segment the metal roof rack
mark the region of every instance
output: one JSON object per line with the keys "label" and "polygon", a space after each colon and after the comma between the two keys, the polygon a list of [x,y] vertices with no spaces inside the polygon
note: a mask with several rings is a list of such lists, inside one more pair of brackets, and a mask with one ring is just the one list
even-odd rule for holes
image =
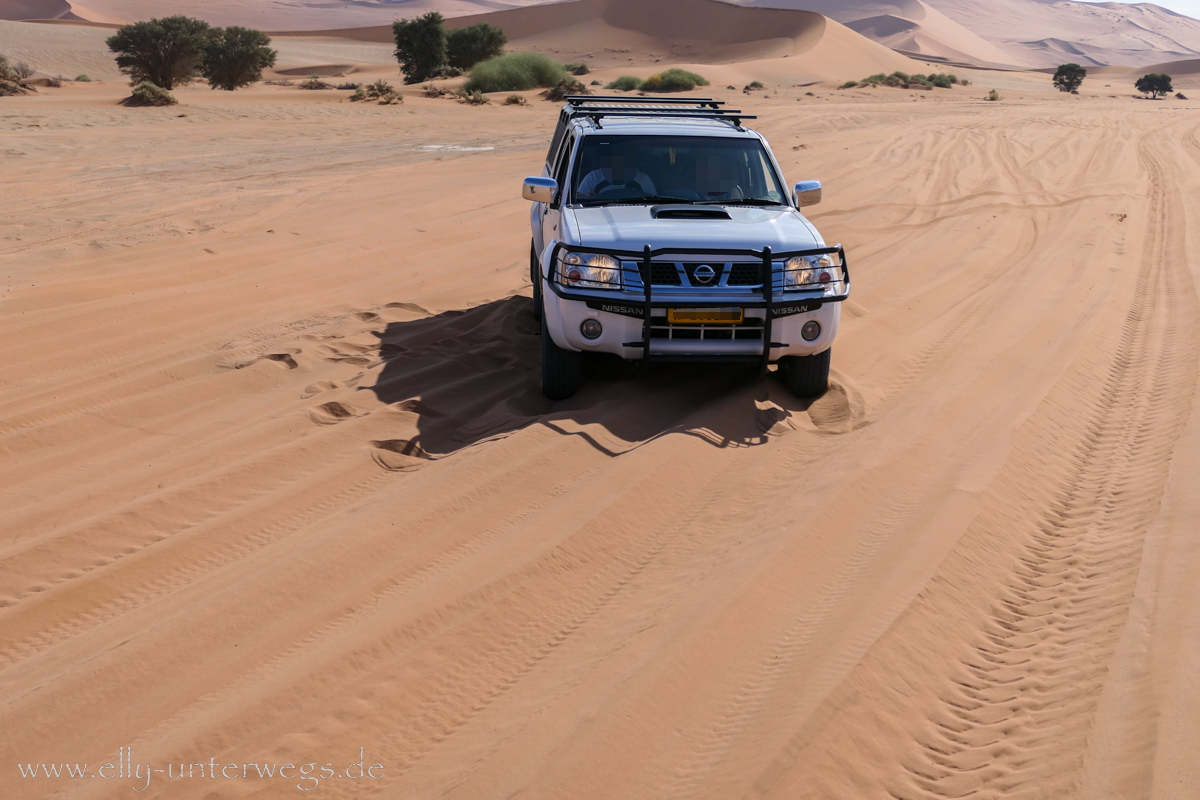
{"label": "metal roof rack", "polygon": [[572,95],[565,98],[568,104],[563,110],[567,116],[581,116],[591,118],[598,127],[602,127],[601,120],[606,116],[616,116],[640,118],[677,118],[727,120],[740,130],[742,120],[758,118],[754,115],[743,114],[741,110],[722,108],[725,102],[708,98],[657,98]]}

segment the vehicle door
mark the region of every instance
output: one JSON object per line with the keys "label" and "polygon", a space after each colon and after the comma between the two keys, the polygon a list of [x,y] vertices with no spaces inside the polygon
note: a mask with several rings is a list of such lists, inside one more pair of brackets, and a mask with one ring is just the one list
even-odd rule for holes
{"label": "vehicle door", "polygon": [[577,136],[572,132],[560,149],[554,164],[552,177],[557,181],[559,188],[553,202],[542,205],[542,246],[561,238],[560,230],[563,202],[568,193],[569,171]]}

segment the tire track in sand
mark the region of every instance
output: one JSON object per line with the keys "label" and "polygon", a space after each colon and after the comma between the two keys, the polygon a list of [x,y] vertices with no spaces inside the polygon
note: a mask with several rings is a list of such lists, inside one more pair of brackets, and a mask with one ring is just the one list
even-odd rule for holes
{"label": "tire track in sand", "polygon": [[[1101,684],[1131,602],[1144,536],[1161,496],[1163,474],[1187,411],[1173,404],[1174,387],[1195,384],[1198,343],[1193,317],[1194,289],[1181,261],[1182,211],[1167,189],[1165,161],[1145,139],[1139,143],[1139,156],[1151,184],[1145,250],[1131,303],[1100,396],[1071,454],[1072,466],[1034,532],[1017,557],[969,651],[961,657],[954,677],[938,691],[939,702],[917,756],[905,762],[906,777],[887,790],[895,799],[1033,796],[1067,798],[1076,791]],[[1044,744],[1053,740],[1059,758],[1047,759]]]}

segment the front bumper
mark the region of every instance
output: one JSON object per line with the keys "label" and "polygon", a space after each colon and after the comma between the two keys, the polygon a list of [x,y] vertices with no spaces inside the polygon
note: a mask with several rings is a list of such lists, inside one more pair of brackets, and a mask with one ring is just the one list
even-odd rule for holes
{"label": "front bumper", "polygon": [[[830,347],[839,327],[841,302],[849,296],[851,275],[841,246],[774,253],[769,249],[744,251],[684,249],[654,250],[647,246],[641,253],[588,248],[588,252],[611,255],[622,263],[623,283],[622,290],[581,290],[565,286],[557,278],[556,262],[564,246],[560,244],[551,249],[543,286],[547,327],[558,346],[575,351],[612,353],[627,359],[648,359],[656,361],[760,362],[764,365],[784,356],[818,354]],[[762,277],[758,286],[702,288],[677,286],[655,286],[649,278],[654,260],[668,254],[689,257],[710,258],[716,256],[755,259]],[[837,253],[844,274],[837,294],[827,295],[824,290],[784,292],[781,264],[792,258]],[[669,308],[741,308],[745,317],[741,324],[672,324],[667,317]],[[579,328],[588,318],[601,322],[603,333],[595,339],[586,339]],[[820,334],[810,342],[801,336],[801,329],[810,320],[820,324]]]}

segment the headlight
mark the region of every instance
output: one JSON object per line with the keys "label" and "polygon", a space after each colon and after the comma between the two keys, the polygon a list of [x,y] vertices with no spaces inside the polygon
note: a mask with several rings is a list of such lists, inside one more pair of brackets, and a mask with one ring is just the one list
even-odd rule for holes
{"label": "headlight", "polygon": [[562,285],[573,288],[621,289],[621,269],[618,260],[606,255],[569,252],[560,256],[558,267],[558,275]]}
{"label": "headlight", "polygon": [[837,254],[824,254],[822,255],[797,257],[788,260],[784,265],[783,280],[783,288],[787,291],[821,291],[827,295],[841,294],[844,273]]}

